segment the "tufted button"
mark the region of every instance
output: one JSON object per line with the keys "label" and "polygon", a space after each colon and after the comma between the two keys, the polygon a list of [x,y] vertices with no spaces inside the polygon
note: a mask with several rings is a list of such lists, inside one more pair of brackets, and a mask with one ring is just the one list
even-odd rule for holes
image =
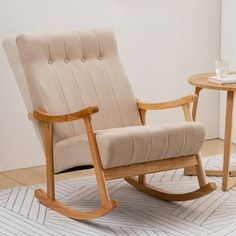
{"label": "tufted button", "polygon": [[51,60],[50,58],[48,61],[49,64],[52,64],[53,62],[52,58]]}
{"label": "tufted button", "polygon": [[99,55],[98,60],[102,60],[102,56],[100,56]]}
{"label": "tufted button", "polygon": [[66,62],[64,63],[68,63],[69,61],[69,59],[67,57],[64,61]]}
{"label": "tufted button", "polygon": [[84,62],[86,61],[85,58],[82,58],[81,61]]}

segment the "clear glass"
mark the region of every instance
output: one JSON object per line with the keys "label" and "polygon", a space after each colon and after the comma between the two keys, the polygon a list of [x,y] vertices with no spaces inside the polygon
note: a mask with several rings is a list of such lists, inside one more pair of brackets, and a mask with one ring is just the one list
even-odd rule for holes
{"label": "clear glass", "polygon": [[229,72],[229,61],[227,60],[216,60],[215,62],[215,66],[216,76],[217,78],[221,78],[227,76]]}

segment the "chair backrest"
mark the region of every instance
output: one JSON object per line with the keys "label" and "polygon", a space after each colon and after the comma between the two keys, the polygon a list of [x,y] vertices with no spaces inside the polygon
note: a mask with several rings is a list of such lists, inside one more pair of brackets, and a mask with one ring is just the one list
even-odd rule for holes
{"label": "chair backrest", "polygon": [[[16,43],[16,37],[11,36],[13,37],[6,38],[3,43],[3,47],[6,53],[10,66],[12,70],[17,83],[19,89],[24,101],[26,108],[28,112],[32,112],[33,110],[33,106],[28,86],[26,78],[22,64],[19,56],[18,49]],[[34,126],[39,139],[40,139],[41,143],[42,143],[39,125],[37,122],[34,122]]]}
{"label": "chair backrest", "polygon": [[[29,110],[41,108],[52,114],[63,114],[77,111],[91,105],[97,105],[101,111],[94,116],[93,123],[95,130],[136,125],[141,125],[140,117],[137,109],[136,100],[118,57],[116,42],[113,32],[107,29],[102,30],[92,30],[77,32],[50,34],[22,34],[16,38],[16,43],[23,68],[23,72],[18,73],[18,69],[13,64],[21,62],[13,60],[11,64],[20,84],[24,84],[21,90],[23,96]],[[54,125],[54,137],[55,141],[86,133],[81,121],[75,121],[64,123]],[[32,103],[32,108],[29,100],[31,99]],[[9,49],[6,54],[10,54]],[[25,84],[27,80],[27,87]]]}

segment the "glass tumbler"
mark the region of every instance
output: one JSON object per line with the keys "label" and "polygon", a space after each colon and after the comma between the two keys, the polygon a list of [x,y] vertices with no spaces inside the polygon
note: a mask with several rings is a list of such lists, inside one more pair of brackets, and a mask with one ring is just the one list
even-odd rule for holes
{"label": "glass tumbler", "polygon": [[215,62],[215,66],[216,76],[217,78],[221,78],[227,76],[227,75],[229,71],[229,61],[227,60],[216,60]]}

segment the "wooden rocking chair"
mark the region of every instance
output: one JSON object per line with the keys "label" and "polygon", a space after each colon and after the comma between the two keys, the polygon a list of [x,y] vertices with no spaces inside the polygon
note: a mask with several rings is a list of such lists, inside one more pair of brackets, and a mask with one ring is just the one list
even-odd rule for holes
{"label": "wooden rocking chair", "polygon": [[[28,110],[30,119],[34,121],[40,138],[43,142],[46,159],[47,181],[47,192],[37,188],[35,195],[38,200],[48,207],[70,218],[84,220],[95,218],[106,214],[118,205],[118,201],[110,198],[105,181],[122,178],[141,191],[167,201],[181,201],[190,200],[204,196],[215,190],[216,186],[214,182],[206,183],[205,173],[203,169],[199,152],[204,140],[205,132],[201,124],[193,122],[189,110],[189,104],[197,98],[190,95],[177,100],[163,103],[147,103],[136,100],[119,60],[114,35],[110,30],[87,30],[89,31],[52,34],[24,34],[17,37],[6,39],[3,44],[10,64],[13,70]],[[55,199],[54,180],[54,175],[62,172],[94,166],[101,203],[101,208],[90,211],[81,211],[74,209]],[[170,193],[154,187],[147,183],[145,179],[145,174],[192,166],[196,168],[200,188],[195,191],[186,193]],[[164,109],[178,107],[183,109],[186,122],[182,122],[159,125],[145,125],[145,114],[147,110],[155,110]]]}

